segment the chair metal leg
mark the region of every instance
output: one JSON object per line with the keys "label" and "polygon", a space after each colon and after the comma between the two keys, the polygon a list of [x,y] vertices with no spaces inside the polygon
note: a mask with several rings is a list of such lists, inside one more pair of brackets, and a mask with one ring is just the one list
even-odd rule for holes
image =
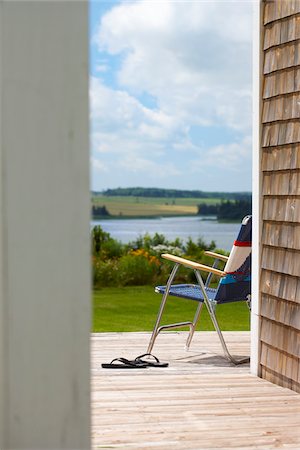
{"label": "chair metal leg", "polygon": [[[190,326],[190,331],[186,343],[186,348],[188,349],[191,343],[197,323],[201,314],[203,303],[199,304],[196,311],[193,322],[183,322],[160,326],[160,323],[167,299],[169,294],[170,288],[180,264],[176,263],[173,268],[167,282],[166,289],[163,295],[160,307],[154,328],[148,346],[147,353],[151,353],[156,339],[159,333],[164,329],[178,328],[184,326]],[[238,360],[231,355],[228,349],[218,323],[212,304],[207,295],[204,283],[200,273],[196,270],[194,270],[195,275],[203,294],[205,304],[214,327],[217,332],[226,358],[231,362],[236,365],[249,362],[249,358],[245,358]]]}
{"label": "chair metal leg", "polygon": [[240,360],[235,359],[230,353],[225,342],[223,335],[221,331],[216,317],[213,308],[209,299],[208,298],[203,280],[201,276],[197,270],[194,270],[195,275],[200,286],[204,297],[204,301],[211,319],[214,326],[218,334],[226,358],[234,364],[237,365],[247,362],[249,362],[250,358],[244,358]]}
{"label": "chair metal leg", "polygon": [[186,350],[188,350],[190,346],[195,330],[196,327],[199,320],[200,316],[203,306],[203,302],[202,302],[198,305],[193,321],[186,343]]}
{"label": "chair metal leg", "polygon": [[175,264],[168,279],[165,292],[163,295],[160,307],[155,325],[150,339],[147,351],[147,353],[151,353],[153,347],[157,336],[161,330],[163,328],[159,328],[160,323],[161,319],[165,306],[171,285],[178,269],[180,265],[179,264]]}

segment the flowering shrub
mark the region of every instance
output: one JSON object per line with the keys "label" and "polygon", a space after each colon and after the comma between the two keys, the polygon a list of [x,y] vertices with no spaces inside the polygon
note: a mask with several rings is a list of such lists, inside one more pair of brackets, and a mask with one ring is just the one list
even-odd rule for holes
{"label": "flowering shrub", "polygon": [[160,255],[163,253],[170,253],[177,256],[182,256],[184,253],[183,249],[179,247],[171,245],[170,245],[158,244],[160,245],[152,246],[151,249],[155,254]]}
{"label": "flowering shrub", "polygon": [[105,260],[113,258],[118,258],[124,253],[125,249],[124,245],[119,241],[112,238],[109,233],[103,231],[101,226],[95,226],[92,231],[92,249],[93,255],[101,256],[101,260]]}
{"label": "flowering shrub", "polygon": [[[216,247],[213,241],[207,246],[200,237],[196,244],[190,238],[185,245],[180,239],[170,242],[164,236],[157,233],[152,237],[148,234],[139,237],[137,240],[126,245],[114,239],[107,233],[102,230],[99,225],[92,230],[92,248],[93,252],[92,261],[93,286],[95,287],[158,284],[164,284],[173,266],[171,262],[166,260],[162,261],[160,257],[161,253],[170,253],[178,256],[182,256],[206,264],[211,264],[211,260],[204,255],[204,249],[212,249]],[[176,280],[179,282],[194,282],[195,280],[193,271],[185,268],[180,268]]]}
{"label": "flowering shrub", "polygon": [[126,255],[121,257],[119,261],[119,283],[122,285],[138,285],[153,284],[155,280],[157,274],[159,270],[160,263],[157,257],[151,255],[143,249],[139,249],[131,251]]}
{"label": "flowering shrub", "polygon": [[141,256],[143,257],[149,261],[149,263],[159,265],[159,261],[157,257],[153,255],[152,255],[146,250],[142,248],[134,250],[132,250],[128,253],[130,254],[137,257]]}
{"label": "flowering shrub", "polygon": [[136,249],[143,248],[148,250],[152,249],[152,248],[160,245],[168,247],[177,247],[183,249],[184,249],[182,241],[178,238],[171,242],[167,240],[165,236],[161,234],[157,233],[156,232],[152,238],[147,232],[144,236],[139,236],[136,240],[129,243],[128,246],[129,248]]}
{"label": "flowering shrub", "polygon": [[116,283],[118,276],[118,264],[117,260],[110,260],[104,261],[99,258],[94,256],[92,259],[92,276],[93,286],[96,287],[115,286],[118,284]]}

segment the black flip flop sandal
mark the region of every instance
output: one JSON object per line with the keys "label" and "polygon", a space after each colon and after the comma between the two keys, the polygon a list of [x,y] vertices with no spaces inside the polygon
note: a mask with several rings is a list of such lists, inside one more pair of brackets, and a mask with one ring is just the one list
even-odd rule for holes
{"label": "black flip flop sandal", "polygon": [[125,358],[115,358],[109,363],[105,363],[101,364],[102,368],[117,369],[135,369],[146,368],[149,366],[148,365],[142,362],[137,361],[137,362],[134,360],[132,361]]}
{"label": "black flip flop sandal", "polygon": [[[138,364],[144,364],[148,367],[158,367],[162,368],[164,367],[168,367],[169,364],[168,363],[160,362],[158,358],[150,353],[146,353],[137,357],[136,357],[134,361]],[[153,359],[154,360],[142,359],[146,357],[148,357]]]}

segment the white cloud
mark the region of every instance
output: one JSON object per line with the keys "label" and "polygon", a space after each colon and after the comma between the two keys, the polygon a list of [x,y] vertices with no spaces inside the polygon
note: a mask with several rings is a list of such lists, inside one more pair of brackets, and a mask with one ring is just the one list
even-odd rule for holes
{"label": "white cloud", "polygon": [[168,1],[152,2],[142,0],[138,2],[122,3],[104,16],[96,38],[100,49],[113,54],[122,54],[123,62],[118,74],[119,83],[134,93],[146,91],[156,98],[160,109],[167,114],[176,111],[183,119],[198,123],[212,123],[217,120],[232,128],[243,129],[249,128],[249,116],[244,113],[245,109],[249,114],[251,98],[251,4],[247,2],[172,2]]}
{"label": "white cloud", "polygon": [[[197,158],[190,161],[190,171],[207,170],[207,166],[217,169],[223,169],[227,171],[238,171],[241,169],[241,165],[251,167],[251,148],[252,140],[250,135],[246,135],[240,142],[235,142],[227,144],[223,144],[211,147],[206,150],[201,152],[201,155]],[[226,176],[226,172],[224,172],[224,176]]]}
{"label": "white cloud", "polygon": [[169,177],[180,175],[181,173],[172,163],[168,163],[163,165],[161,165],[155,162],[145,158],[133,157],[128,156],[121,162],[121,166],[130,172],[137,173],[142,175],[146,173],[151,175],[153,177],[163,178],[167,175]]}
{"label": "white cloud", "polygon": [[[99,78],[92,78],[90,88],[92,131],[92,142],[95,170],[110,173],[116,173],[123,184],[140,183],[145,180],[158,178],[170,187],[176,185],[175,177],[184,173],[180,180],[188,188],[207,188],[196,184],[196,172],[208,175],[215,169],[237,172],[243,161],[248,160],[248,187],[250,178],[251,140],[250,136],[251,122],[251,3],[244,1],[141,1],[125,1],[114,7],[103,16],[92,42],[97,43],[99,51],[98,68]],[[191,130],[196,127],[210,127],[214,130],[231,129],[232,140],[219,138],[218,145],[208,144],[206,139],[195,138]],[[100,78],[105,72],[105,81],[109,72],[111,54],[120,57],[113,73],[114,83],[110,87]],[[142,101],[145,93],[154,99],[155,108]],[[247,176],[243,166],[243,179]],[[242,137],[238,143],[235,135]],[[102,168],[98,158],[104,163]]]}
{"label": "white cloud", "polygon": [[98,64],[96,67],[96,71],[100,73],[104,73],[108,71],[109,69],[108,65],[102,64]]}
{"label": "white cloud", "polygon": [[119,153],[148,154],[150,153],[154,156],[161,153],[165,145],[170,143],[174,136],[185,135],[185,129],[175,115],[169,115],[159,110],[153,110],[145,107],[140,102],[123,90],[116,90],[109,88],[102,83],[100,79],[92,78],[90,85],[90,99],[92,123],[92,143],[94,151],[102,153]]}
{"label": "white cloud", "polygon": [[90,163],[91,161],[91,168],[97,171],[98,172],[107,172],[108,170],[107,166],[101,161],[93,157],[92,156]]}
{"label": "white cloud", "polygon": [[91,115],[94,121],[99,121],[102,129],[111,128],[112,123],[122,125],[127,128],[136,128],[138,124],[144,121],[155,126],[160,126],[162,130],[167,130],[173,127],[176,119],[159,110],[153,110],[145,107],[134,97],[124,90],[118,90],[109,88],[99,79],[95,78],[91,78],[90,87],[90,97]]}

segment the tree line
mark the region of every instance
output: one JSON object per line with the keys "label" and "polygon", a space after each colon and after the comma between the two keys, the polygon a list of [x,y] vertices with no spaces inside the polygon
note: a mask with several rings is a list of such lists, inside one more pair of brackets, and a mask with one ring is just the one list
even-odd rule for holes
{"label": "tree line", "polygon": [[252,202],[251,197],[247,200],[235,200],[233,201],[227,200],[215,205],[210,205],[203,203],[198,205],[198,214],[207,216],[212,215],[217,216],[217,220],[241,220],[245,216],[251,214],[252,208]]}
{"label": "tree line", "polygon": [[92,217],[95,218],[100,217],[100,218],[104,216],[110,216],[110,214],[105,205],[104,206],[92,205],[92,209],[91,214],[92,212]]}
{"label": "tree line", "polygon": [[97,192],[93,191],[92,194],[94,196],[100,195],[109,196],[123,196],[146,197],[169,198],[214,198],[228,200],[249,200],[251,196],[251,192],[206,192],[198,190],[184,190],[174,189],[154,188],[132,187],[126,188],[117,188],[104,190],[103,192]]}

